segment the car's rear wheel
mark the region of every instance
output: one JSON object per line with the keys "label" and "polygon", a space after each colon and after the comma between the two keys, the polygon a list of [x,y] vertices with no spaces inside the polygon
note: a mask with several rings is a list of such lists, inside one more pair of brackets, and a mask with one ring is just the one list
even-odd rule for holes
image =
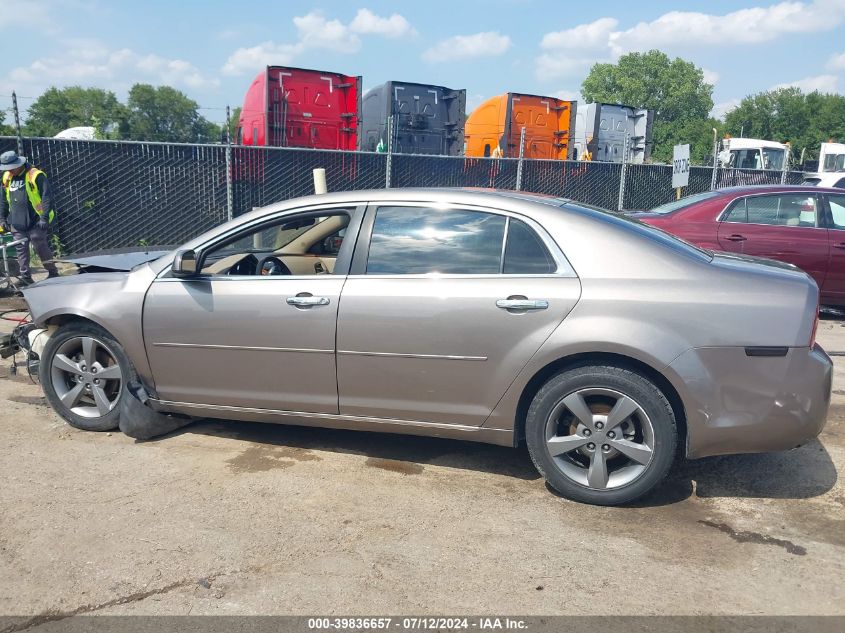
{"label": "car's rear wheel", "polygon": [[42,354],[39,365],[39,374],[47,400],[59,414],[71,425],[82,430],[101,431],[116,429],[119,421],[120,403],[129,382],[134,376],[131,364],[122,347],[109,333],[94,324],[84,323],[72,323],[61,327],[49,337]]}
{"label": "car's rear wheel", "polygon": [[613,366],[584,366],[563,372],[550,379],[533,398],[526,419],[526,439],[531,457],[539,471],[553,488],[571,500],[600,505],[616,505],[630,502],[645,494],[662,480],[673,461],[677,439],[676,423],[672,407],[663,393],[648,379],[636,372]]}

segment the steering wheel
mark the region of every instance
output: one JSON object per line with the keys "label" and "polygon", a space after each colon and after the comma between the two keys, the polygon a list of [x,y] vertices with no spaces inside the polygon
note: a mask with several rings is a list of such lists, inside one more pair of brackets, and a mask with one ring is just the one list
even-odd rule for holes
{"label": "steering wheel", "polygon": [[289,268],[277,257],[271,255],[260,259],[256,265],[255,274],[263,276],[268,275],[290,275],[292,274]]}

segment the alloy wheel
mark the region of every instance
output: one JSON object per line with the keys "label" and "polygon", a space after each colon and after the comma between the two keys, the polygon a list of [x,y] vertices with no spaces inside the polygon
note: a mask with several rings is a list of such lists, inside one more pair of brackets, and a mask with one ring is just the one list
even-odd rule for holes
{"label": "alloy wheel", "polygon": [[104,416],[114,409],[118,402],[122,389],[124,380],[123,373],[113,351],[102,341],[90,336],[80,336],[70,338],[62,343],[52,358],[50,368],[53,387],[61,403],[71,412],[81,417],[96,418]]}
{"label": "alloy wheel", "polygon": [[580,485],[597,490],[608,490],[622,487],[635,481],[645,472],[654,455],[654,431],[651,421],[641,405],[625,394],[607,388],[584,388],[568,394],[553,407],[546,423],[546,447],[559,469],[567,478]]}

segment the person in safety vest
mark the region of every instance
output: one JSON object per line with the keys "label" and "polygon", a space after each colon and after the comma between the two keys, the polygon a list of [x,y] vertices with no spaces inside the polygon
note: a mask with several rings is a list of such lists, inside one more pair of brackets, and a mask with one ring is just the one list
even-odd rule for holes
{"label": "person in safety vest", "polygon": [[15,240],[29,238],[29,243],[17,244],[17,257],[20,269],[20,280],[22,285],[33,284],[30,268],[30,243],[51,277],[59,276],[48,241],[49,227],[55,216],[46,174],[28,163],[26,157],[19,156],[13,151],[8,151],[0,155],[0,173],[2,173],[2,191],[0,197],[0,227],[4,231],[11,231]]}

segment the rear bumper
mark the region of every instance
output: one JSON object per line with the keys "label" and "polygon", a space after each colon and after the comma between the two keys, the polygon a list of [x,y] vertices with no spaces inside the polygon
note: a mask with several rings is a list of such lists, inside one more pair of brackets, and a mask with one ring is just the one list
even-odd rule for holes
{"label": "rear bumper", "polygon": [[832,380],[832,361],[819,345],[809,348],[789,348],[785,356],[773,357],[747,356],[743,347],[718,347],[690,349],[671,363],[668,370],[684,402],[687,421],[687,456],[691,458],[728,454],[776,451],[794,448],[810,441],[820,433],[825,424],[830,403]]}

